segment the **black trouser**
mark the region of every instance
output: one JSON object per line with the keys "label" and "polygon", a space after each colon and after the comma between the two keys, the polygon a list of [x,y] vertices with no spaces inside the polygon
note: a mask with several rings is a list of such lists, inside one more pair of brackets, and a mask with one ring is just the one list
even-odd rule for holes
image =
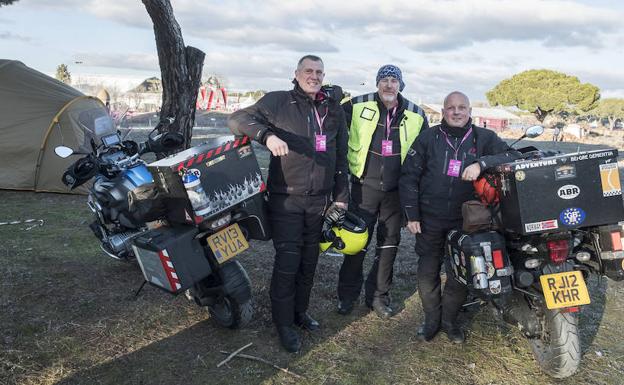
{"label": "black trouser", "polygon": [[419,256],[417,276],[418,289],[426,317],[439,320],[441,315],[442,322],[449,323],[455,322],[459,311],[466,300],[468,292],[467,287],[455,279],[449,263],[445,263],[447,279],[443,294],[441,294],[441,284],[440,275],[441,267],[444,262],[445,251],[444,246],[447,233],[452,229],[462,228],[462,220],[448,220],[426,217],[421,222],[421,233],[416,235],[415,251]]}
{"label": "black trouser", "polygon": [[[374,228],[377,222],[377,234],[375,258],[366,280],[365,291],[365,302],[370,306],[374,298],[379,298],[389,305],[389,292],[393,275],[393,267],[400,239],[401,213],[398,191],[386,192],[377,190],[365,185],[353,183],[351,190],[351,202],[350,207],[353,212],[362,217],[368,226],[369,238],[366,247],[370,244]],[[363,281],[363,261],[366,253],[366,249],[355,255],[345,255],[339,274],[338,291],[339,300],[345,302],[354,302],[359,296]]]}
{"label": "black trouser", "polygon": [[307,311],[311,291],[319,254],[319,246],[323,221],[323,215],[329,203],[329,197],[322,195],[306,196],[279,194],[270,194],[268,208],[274,246],[276,252],[270,291],[273,322],[279,326],[289,326],[293,324],[295,312],[303,312]]}

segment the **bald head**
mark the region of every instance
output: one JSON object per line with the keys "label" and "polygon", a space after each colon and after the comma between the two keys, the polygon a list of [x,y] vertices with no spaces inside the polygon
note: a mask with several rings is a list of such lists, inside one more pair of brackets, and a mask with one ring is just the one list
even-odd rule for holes
{"label": "bald head", "polygon": [[468,97],[463,93],[459,91],[453,91],[446,96],[443,103],[443,106],[446,108],[448,100],[452,97],[456,97],[463,98],[465,102],[466,105],[470,106],[470,102]]}
{"label": "bald head", "polygon": [[469,98],[464,93],[457,91],[453,91],[445,97],[442,112],[444,120],[448,126],[455,127],[465,127],[471,116],[471,110]]}

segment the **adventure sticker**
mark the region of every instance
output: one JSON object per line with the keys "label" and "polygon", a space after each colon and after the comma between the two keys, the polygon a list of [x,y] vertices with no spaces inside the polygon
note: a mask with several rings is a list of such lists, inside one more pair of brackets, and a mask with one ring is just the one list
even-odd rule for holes
{"label": "adventure sticker", "polygon": [[558,222],[555,218],[551,220],[543,221],[539,222],[527,223],[525,225],[525,232],[530,233],[528,232],[533,232],[549,230],[558,228]]}
{"label": "adventure sticker", "polygon": [[579,225],[584,221],[586,217],[586,213],[580,208],[572,207],[566,209],[562,211],[559,218],[564,225],[569,226],[575,226]]}
{"label": "adventure sticker", "polygon": [[620,181],[618,168],[617,163],[609,163],[605,164],[599,164],[601,181],[602,185],[603,197],[608,197],[622,194]]}
{"label": "adventure sticker", "polygon": [[515,178],[517,181],[521,181],[525,180],[526,175],[524,171],[520,170],[515,172]]}
{"label": "adventure sticker", "polygon": [[225,155],[221,155],[221,156],[215,158],[205,163],[205,166],[208,167],[214,166],[216,164],[224,160],[225,160]]}
{"label": "adventure sticker", "polygon": [[576,168],[575,164],[568,164],[556,168],[555,171],[555,179],[557,180],[575,178],[576,176]]}

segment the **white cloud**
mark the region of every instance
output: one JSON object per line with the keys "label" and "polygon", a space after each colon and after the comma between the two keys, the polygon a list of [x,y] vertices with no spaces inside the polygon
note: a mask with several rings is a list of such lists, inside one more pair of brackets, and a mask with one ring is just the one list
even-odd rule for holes
{"label": "white cloud", "polygon": [[[360,0],[357,4],[347,1],[322,5],[318,1],[306,0],[291,2],[272,0],[262,2],[248,1],[204,1],[180,0],[173,3],[174,13],[185,34],[202,38],[209,38],[221,43],[252,47],[264,45],[297,51],[335,52],[338,43],[331,43],[350,35],[369,39],[379,37],[399,39],[411,49],[426,52],[450,50],[493,40],[536,41],[548,46],[577,46],[594,47],[600,43],[602,35],[614,35],[623,30],[619,26],[624,15],[620,12],[569,1],[526,0],[521,2],[508,0],[439,1],[435,0],[380,2],[376,0]],[[112,0],[106,1],[44,0],[50,6],[79,7],[97,16],[140,28],[152,27],[144,7],[139,1]]]}

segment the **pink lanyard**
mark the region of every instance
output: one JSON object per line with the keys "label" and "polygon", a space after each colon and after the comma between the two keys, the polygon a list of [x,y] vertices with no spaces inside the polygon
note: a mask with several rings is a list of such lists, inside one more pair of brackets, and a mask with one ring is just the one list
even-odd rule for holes
{"label": "pink lanyard", "polygon": [[455,155],[454,159],[458,160],[457,159],[459,150],[461,146],[467,138],[468,138],[472,131],[472,127],[469,129],[462,139],[457,148],[454,147],[449,140],[447,133],[443,131],[441,127],[439,129],[445,137],[445,139],[448,145],[455,151]]}
{"label": "pink lanyard", "polygon": [[328,114],[328,113],[327,109],[326,111],[322,118],[320,116],[316,107],[317,106],[313,106],[316,119],[317,122],[319,126],[320,134],[321,136],[323,133],[323,127],[324,121]]}
{"label": "pink lanyard", "polygon": [[392,113],[391,114],[389,109],[387,112],[386,119],[386,140],[389,140],[389,138],[391,130],[391,123],[395,116],[397,108],[397,106],[396,106],[392,109]]}

